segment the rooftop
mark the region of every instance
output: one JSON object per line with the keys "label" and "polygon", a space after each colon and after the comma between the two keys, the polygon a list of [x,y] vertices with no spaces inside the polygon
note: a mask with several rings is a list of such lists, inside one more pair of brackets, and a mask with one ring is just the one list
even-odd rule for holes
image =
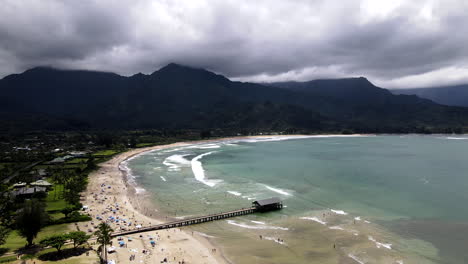
{"label": "rooftop", "polygon": [[280,199],[276,197],[274,197],[270,198],[261,200],[254,201],[253,203],[255,203],[259,205],[259,206],[263,206],[272,204],[276,204],[281,203],[281,200]]}

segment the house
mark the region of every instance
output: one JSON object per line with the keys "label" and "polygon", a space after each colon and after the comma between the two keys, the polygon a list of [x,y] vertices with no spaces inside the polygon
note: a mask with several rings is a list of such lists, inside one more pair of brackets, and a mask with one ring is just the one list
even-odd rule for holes
{"label": "house", "polygon": [[23,199],[31,198],[37,196],[41,196],[46,195],[46,191],[47,191],[46,187],[21,187],[23,188],[19,188],[11,192],[11,195],[15,198],[25,198]]}
{"label": "house", "polygon": [[262,212],[274,210],[278,210],[282,208],[283,207],[282,203],[280,199],[276,197],[274,197],[272,198],[254,201],[252,204],[252,206],[256,208],[257,211]]}

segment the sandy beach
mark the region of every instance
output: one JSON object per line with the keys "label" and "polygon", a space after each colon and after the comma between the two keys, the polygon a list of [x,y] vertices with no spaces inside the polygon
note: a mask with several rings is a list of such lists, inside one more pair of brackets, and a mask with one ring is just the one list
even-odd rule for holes
{"label": "sandy beach", "polygon": [[[278,137],[276,136],[253,136],[251,137],[241,137],[194,141],[190,142],[181,142],[172,144],[135,149],[122,153],[99,165],[100,168],[89,175],[89,182],[87,190],[83,194],[82,203],[90,209],[85,210],[94,219],[90,222],[85,222],[78,225],[80,229],[89,233],[94,232],[97,225],[102,221],[107,221],[115,231],[134,229],[165,222],[165,216],[158,213],[156,207],[145,200],[144,194],[138,193],[134,186],[128,184],[125,173],[119,166],[122,162],[132,157],[145,152],[183,146],[198,143],[206,143],[232,139],[239,140],[244,139]],[[165,263],[164,259],[169,263],[229,263],[220,249],[215,246],[201,233],[189,231],[186,226],[185,231],[178,228],[166,230],[144,232],[133,235],[113,239],[113,246],[116,250],[108,255],[108,260],[113,260],[117,263]],[[303,137],[306,135],[289,135],[285,137]],[[331,135],[315,135],[315,137],[327,136]],[[153,239],[155,246],[151,244]],[[123,242],[124,246],[118,245]]]}
{"label": "sandy beach", "polygon": [[[102,221],[107,221],[116,232],[124,229],[134,229],[140,226],[145,227],[163,222],[154,217],[146,216],[141,212],[148,211],[141,203],[142,201],[135,192],[134,188],[126,183],[125,175],[119,168],[119,164],[129,158],[138,154],[149,151],[186,145],[194,142],[168,144],[167,145],[136,149],[117,155],[110,160],[99,165],[100,168],[89,175],[89,182],[87,190],[83,193],[82,204],[90,208],[86,210],[93,218],[92,222],[86,222],[78,224],[80,229],[89,233],[94,232],[97,225]],[[197,234],[176,228],[174,229],[146,232],[120,238],[113,238],[113,244],[115,252],[108,254],[108,260],[113,260],[117,263],[167,263],[188,263],[204,263],[208,264],[217,263],[228,263],[223,257],[221,251],[212,246],[207,239]],[[126,245],[118,245],[122,240]],[[155,246],[150,243],[153,239]]]}

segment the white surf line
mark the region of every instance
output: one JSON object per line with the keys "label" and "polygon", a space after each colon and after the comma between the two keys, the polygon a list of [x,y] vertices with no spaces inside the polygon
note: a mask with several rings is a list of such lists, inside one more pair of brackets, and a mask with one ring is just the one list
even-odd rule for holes
{"label": "white surf line", "polygon": [[388,249],[391,250],[392,248],[392,244],[388,243],[389,244],[379,242],[375,240],[372,236],[368,236],[368,239],[376,244],[376,247],[379,248],[383,247]]}
{"label": "white surf line", "polygon": [[332,212],[339,215],[348,215],[348,213],[342,210],[338,210],[330,209],[331,211]]}
{"label": "white surf line", "polygon": [[194,233],[204,237],[211,238],[215,238],[217,237],[213,236],[200,232],[196,231],[194,231]]}
{"label": "white surf line", "polygon": [[279,194],[281,194],[286,196],[290,196],[293,195],[281,189],[272,187],[264,184],[265,187],[271,191],[275,192]]}
{"label": "white surf line", "polygon": [[240,196],[243,194],[235,191],[226,191],[229,193],[236,196]]}
{"label": "white surf line", "polygon": [[339,226],[333,226],[329,227],[329,229],[334,230],[340,230],[344,231],[345,229]]}
{"label": "white surf line", "polygon": [[358,263],[363,264],[365,264],[365,262],[359,259],[354,255],[350,254],[348,254],[349,257]]}
{"label": "white surf line", "polygon": [[446,139],[457,140],[468,140],[468,138],[462,137],[446,137]]}
{"label": "white surf line", "polygon": [[260,225],[248,225],[244,223],[238,223],[234,220],[226,220],[228,224],[248,229],[254,229],[269,230],[267,229],[276,230],[285,230],[283,231],[289,230],[288,228],[276,226]]}
{"label": "white surf line", "polygon": [[183,154],[181,155],[177,154],[167,157],[162,163],[165,165],[170,169],[167,170],[174,171],[179,171],[182,166],[188,166],[190,165],[190,161],[185,159],[184,156],[190,155],[188,154]]}
{"label": "white surf line", "polygon": [[324,225],[328,224],[324,221],[322,221],[316,217],[300,217],[300,219],[314,221],[323,225]]}
{"label": "white surf line", "polygon": [[257,221],[251,220],[251,222],[258,224],[265,225],[266,223],[261,221]]}
{"label": "white surf line", "polygon": [[208,186],[213,187],[216,185],[216,182],[207,180],[205,178],[205,172],[203,168],[202,164],[199,160],[205,156],[210,155],[216,152],[217,151],[212,151],[200,155],[192,159],[191,162],[192,170],[196,180],[203,183]]}
{"label": "white surf line", "polygon": [[167,182],[166,178],[164,176],[160,176],[161,180],[164,180],[162,181]]}

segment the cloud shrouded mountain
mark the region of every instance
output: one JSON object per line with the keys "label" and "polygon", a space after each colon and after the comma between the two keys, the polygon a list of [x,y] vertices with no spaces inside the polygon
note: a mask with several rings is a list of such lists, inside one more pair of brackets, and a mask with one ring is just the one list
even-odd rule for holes
{"label": "cloud shrouded mountain", "polygon": [[3,129],[112,129],[181,128],[206,129],[221,128],[235,131],[243,129],[282,130],[293,128],[314,132],[350,130],[360,132],[400,132],[451,131],[468,124],[468,109],[444,106],[414,96],[394,95],[387,90],[376,87],[365,78],[319,80],[301,83],[293,82],[264,85],[232,81],[223,76],[202,69],[170,64],[149,75],[137,74],[127,78],[113,73],[54,69],[41,67],[32,69],[20,74],[9,75],[0,81],[1,109]]}
{"label": "cloud shrouded mountain", "polygon": [[468,83],[463,85],[450,86],[442,87],[424,88],[408,89],[396,89],[391,91],[395,94],[416,95],[420,97],[429,99],[440,104],[455,106],[461,106],[468,107]]}
{"label": "cloud shrouded mountain", "polygon": [[204,0],[200,1],[186,0],[163,1],[159,0],[100,0],[66,1],[4,0],[0,9],[0,77],[40,65],[49,65],[61,68],[96,70],[109,70],[126,76],[136,72],[150,73],[172,61],[184,64],[213,70],[231,78],[255,82],[296,80],[301,81],[322,78],[340,78],[348,76],[366,76],[378,85],[385,87],[419,87],[462,83],[468,81],[468,49],[466,45],[468,41],[468,2],[463,0],[416,0],[412,1],[338,0],[294,0],[290,1],[274,0],[249,1],[245,0]]}

